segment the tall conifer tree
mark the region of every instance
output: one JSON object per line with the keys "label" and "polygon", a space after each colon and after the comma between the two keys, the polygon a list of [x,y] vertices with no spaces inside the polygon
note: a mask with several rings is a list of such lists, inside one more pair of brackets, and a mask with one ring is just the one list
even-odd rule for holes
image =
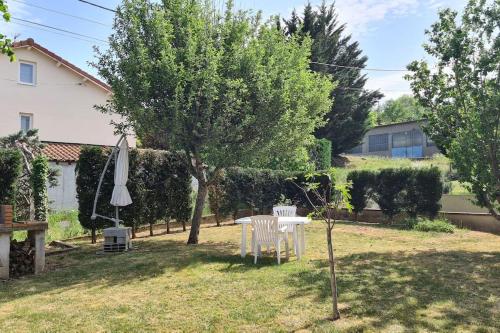
{"label": "tall conifer tree", "polygon": [[[369,111],[383,95],[378,91],[370,91],[364,88],[367,78],[358,68],[364,68],[368,58],[363,55],[358,42],[352,40],[351,35],[345,32],[346,25],[339,23],[338,16],[334,4],[328,5],[324,3],[315,10],[309,2],[305,7],[302,17],[298,17],[295,9],[292,13],[290,20],[284,20],[287,35],[299,34],[304,37],[309,34],[313,39],[311,61],[311,69],[317,72],[332,74],[332,80],[337,81],[338,85],[332,92],[331,96],[334,101],[332,108],[326,117],[327,123],[316,131],[317,138],[325,138],[332,141],[332,155],[334,156],[347,151],[360,143],[367,129]],[[338,67],[321,65],[315,63],[324,63],[342,66]]]}

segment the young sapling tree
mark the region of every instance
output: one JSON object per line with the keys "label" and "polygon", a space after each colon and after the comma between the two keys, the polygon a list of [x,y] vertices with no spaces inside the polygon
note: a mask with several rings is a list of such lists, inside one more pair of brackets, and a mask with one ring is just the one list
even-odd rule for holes
{"label": "young sapling tree", "polygon": [[[321,220],[325,223],[326,231],[330,276],[330,283],[332,298],[333,320],[340,320],[340,313],[338,307],[338,296],[335,265],[336,261],[334,250],[333,228],[340,217],[341,209],[346,208],[350,213],[352,209],[350,202],[350,183],[342,183],[336,184],[335,179],[336,170],[332,168],[327,171],[319,173],[311,173],[306,176],[306,184],[300,185],[292,179],[294,185],[300,188],[303,192],[313,210],[309,215],[313,218]],[[329,181],[326,186],[314,181],[320,176],[327,176]]]}

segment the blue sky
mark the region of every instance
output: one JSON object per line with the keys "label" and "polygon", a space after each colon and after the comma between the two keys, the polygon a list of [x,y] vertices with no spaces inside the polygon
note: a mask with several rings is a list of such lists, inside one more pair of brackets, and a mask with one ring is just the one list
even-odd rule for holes
{"label": "blue sky", "polygon": [[[337,0],[336,4],[341,20],[345,22],[354,39],[358,40],[362,49],[369,59],[367,67],[374,68],[403,69],[410,61],[423,58],[425,54],[421,46],[425,39],[424,32],[437,18],[437,13],[440,8],[449,7],[460,9],[465,6],[466,0]],[[113,13],[87,5],[76,0],[6,0],[13,17],[52,26],[105,40],[111,32]],[[93,45],[106,48],[102,42],[77,39],[47,31],[51,29],[30,26],[30,24],[13,19],[11,23],[0,23],[0,31],[6,31],[11,36],[17,36],[17,40],[32,37],[37,42],[83,69],[95,74],[94,70],[87,64],[94,58]],[[369,78],[367,87],[371,89],[379,89],[390,99],[409,92],[409,85],[402,77],[405,73],[397,72],[378,72],[366,71]],[[265,17],[278,14],[287,18],[293,9],[302,10],[307,0],[235,0],[236,8],[262,10]],[[87,18],[102,23],[96,24],[37,8],[35,6],[47,8]],[[107,7],[114,7],[121,1],[117,0],[89,0]],[[312,5],[318,5],[323,0],[311,0]],[[216,0],[222,6],[223,0]]]}

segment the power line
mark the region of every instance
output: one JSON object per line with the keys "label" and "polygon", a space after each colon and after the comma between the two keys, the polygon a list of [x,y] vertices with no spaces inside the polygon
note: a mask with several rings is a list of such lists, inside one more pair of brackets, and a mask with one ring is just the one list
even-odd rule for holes
{"label": "power line", "polygon": [[408,70],[398,69],[393,69],[373,68],[369,68],[350,66],[339,65],[324,63],[311,61],[310,63],[312,64],[323,65],[333,67],[343,68],[352,69],[357,69],[366,71],[370,71],[389,72],[408,72]]}
{"label": "power line", "polygon": [[77,0],[79,1],[90,5],[93,6],[106,10],[112,12],[116,13],[116,10],[110,9],[112,8],[105,7],[101,5],[97,4],[84,0]]}
{"label": "power line", "polygon": [[44,7],[29,3],[19,0],[9,0],[16,2],[24,4],[28,6],[29,6],[47,11],[74,18],[103,26],[107,27],[111,27],[112,26],[98,21],[75,15],[60,11]]}
{"label": "power line", "polygon": [[12,17],[13,20],[15,20],[28,23],[46,28],[52,29],[58,31],[59,31],[77,36],[78,36],[95,40],[100,42],[107,43],[109,43],[105,40],[101,39],[87,35],[78,33],[71,31],[51,26],[31,21],[23,19]]}
{"label": "power line", "polygon": [[34,29],[51,33],[70,38],[87,42],[93,44],[94,44],[98,41],[94,41],[82,38],[79,37],[66,34],[51,30],[42,28],[41,27],[33,26],[31,25],[18,22],[11,22],[11,23],[22,26]]}

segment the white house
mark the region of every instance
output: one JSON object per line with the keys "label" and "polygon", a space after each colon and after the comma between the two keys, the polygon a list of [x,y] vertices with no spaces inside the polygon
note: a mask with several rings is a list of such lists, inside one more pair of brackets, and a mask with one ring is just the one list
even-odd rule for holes
{"label": "white house", "polygon": [[[47,144],[45,151],[52,164],[60,166],[61,174],[58,187],[49,189],[49,198],[53,209],[77,209],[75,181],[75,163],[78,159],[81,145],[101,145],[114,146],[118,139],[111,124],[112,120],[119,121],[119,117],[103,114],[96,110],[93,106],[105,104],[112,92],[108,85],[37,43],[32,38],[14,43],[17,61],[11,63],[7,57],[0,57],[0,128],[0,137],[33,128],[39,129],[40,140]],[[130,146],[135,147],[135,138],[129,138]]]}

